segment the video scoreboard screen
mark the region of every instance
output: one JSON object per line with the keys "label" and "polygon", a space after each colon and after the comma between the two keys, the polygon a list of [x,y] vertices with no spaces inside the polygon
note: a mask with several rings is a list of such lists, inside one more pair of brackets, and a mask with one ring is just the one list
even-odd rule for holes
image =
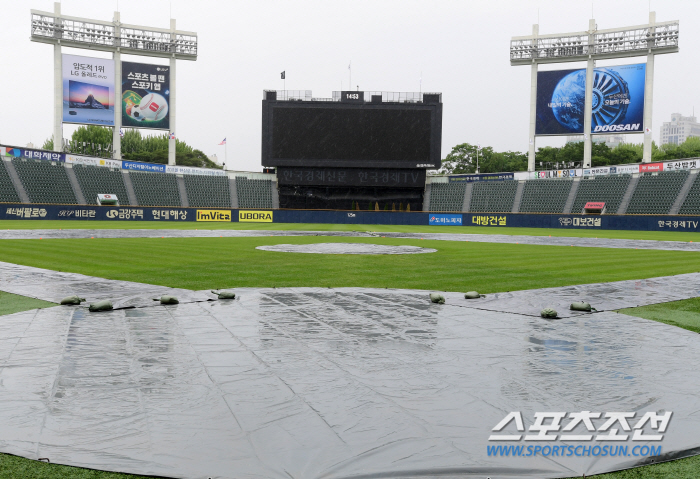
{"label": "video scoreboard screen", "polygon": [[263,100],[262,166],[348,167],[363,168],[407,168],[436,169],[441,166],[441,136],[442,104],[438,102],[432,103],[371,103],[360,100],[352,102],[278,101]]}

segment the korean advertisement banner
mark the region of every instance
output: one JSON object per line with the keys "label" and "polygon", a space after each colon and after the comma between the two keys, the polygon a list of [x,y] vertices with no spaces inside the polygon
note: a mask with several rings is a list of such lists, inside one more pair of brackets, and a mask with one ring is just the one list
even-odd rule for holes
{"label": "korean advertisement banner", "polygon": [[[629,65],[594,68],[592,98],[592,117],[591,130],[592,134],[620,133],[643,133],[644,95],[646,64]],[[584,127],[585,92],[586,69],[537,72],[536,135],[561,135],[582,134]]]}
{"label": "korean advertisement banner", "polygon": [[114,126],[114,106],[115,96],[114,73],[114,61],[110,59],[96,58],[64,54],[62,54],[63,107],[63,122],[68,123],[91,124],[103,126]]}
{"label": "korean advertisement banner", "polygon": [[170,66],[155,65],[129,62],[122,62],[122,125],[126,127],[157,129],[169,130],[169,96]]}

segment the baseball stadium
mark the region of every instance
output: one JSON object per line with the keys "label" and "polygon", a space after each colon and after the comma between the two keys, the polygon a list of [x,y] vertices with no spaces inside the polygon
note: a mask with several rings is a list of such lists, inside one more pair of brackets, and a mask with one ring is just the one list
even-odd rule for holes
{"label": "baseball stadium", "polygon": [[[647,25],[570,33],[512,37],[510,64],[532,68],[530,145],[520,170],[484,172],[484,148],[461,158],[443,151],[443,93],[340,90],[323,99],[306,90],[261,89],[259,171],[233,171],[229,165],[183,165],[175,131],[175,64],[198,56],[197,33],[128,24],[66,16],[57,2],[53,12],[31,10],[31,40],[55,48],[54,138],[63,138],[63,123],[87,125],[108,135],[104,147],[65,139],[40,148],[0,144],[0,478],[493,478],[700,478],[700,157],[654,157],[650,135],[645,135],[638,160],[597,166],[595,133],[650,130],[654,56],[678,52],[678,21],[659,22],[652,11]],[[545,164],[537,159],[537,138],[581,133],[581,161]],[[133,156],[123,128],[164,130],[162,161]],[[61,53],[66,46],[114,53],[110,60]],[[601,68],[595,61],[637,56],[647,63]],[[160,58],[161,64],[143,66],[120,59],[121,53]],[[542,63],[586,63],[581,70],[540,70]]]}

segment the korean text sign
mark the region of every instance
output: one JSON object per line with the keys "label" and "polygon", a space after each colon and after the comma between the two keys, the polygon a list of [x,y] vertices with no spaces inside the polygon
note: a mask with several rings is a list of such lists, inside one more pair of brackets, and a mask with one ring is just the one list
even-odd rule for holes
{"label": "korean text sign", "polygon": [[129,127],[157,129],[169,129],[170,77],[170,66],[146,64],[131,62],[122,62],[122,125]]}
{"label": "korean text sign", "polygon": [[[619,133],[643,133],[644,92],[646,65],[642,64],[626,65],[595,68],[593,76],[591,134]],[[586,75],[585,69],[538,72],[537,80],[536,135],[584,134],[585,87]]]}
{"label": "korean text sign", "polygon": [[96,58],[63,54],[62,59],[63,107],[62,121],[68,123],[91,124],[105,126],[114,126],[114,106],[115,96],[114,73],[114,61],[110,59]]}

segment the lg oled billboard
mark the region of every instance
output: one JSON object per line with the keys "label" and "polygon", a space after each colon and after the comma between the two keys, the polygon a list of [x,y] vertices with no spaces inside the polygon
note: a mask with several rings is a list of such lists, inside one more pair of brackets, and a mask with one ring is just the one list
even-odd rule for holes
{"label": "lg oled billboard", "polygon": [[[592,134],[621,133],[643,133],[644,93],[646,64],[629,65],[595,68],[594,72],[592,96],[592,117],[591,130]],[[538,72],[537,87],[536,126],[536,135],[562,135],[583,134],[584,118],[586,69]]]}
{"label": "lg oled billboard", "polygon": [[114,98],[115,94],[114,79],[114,60],[106,59],[62,54],[63,107],[63,122],[89,124],[108,126],[114,126]]}

